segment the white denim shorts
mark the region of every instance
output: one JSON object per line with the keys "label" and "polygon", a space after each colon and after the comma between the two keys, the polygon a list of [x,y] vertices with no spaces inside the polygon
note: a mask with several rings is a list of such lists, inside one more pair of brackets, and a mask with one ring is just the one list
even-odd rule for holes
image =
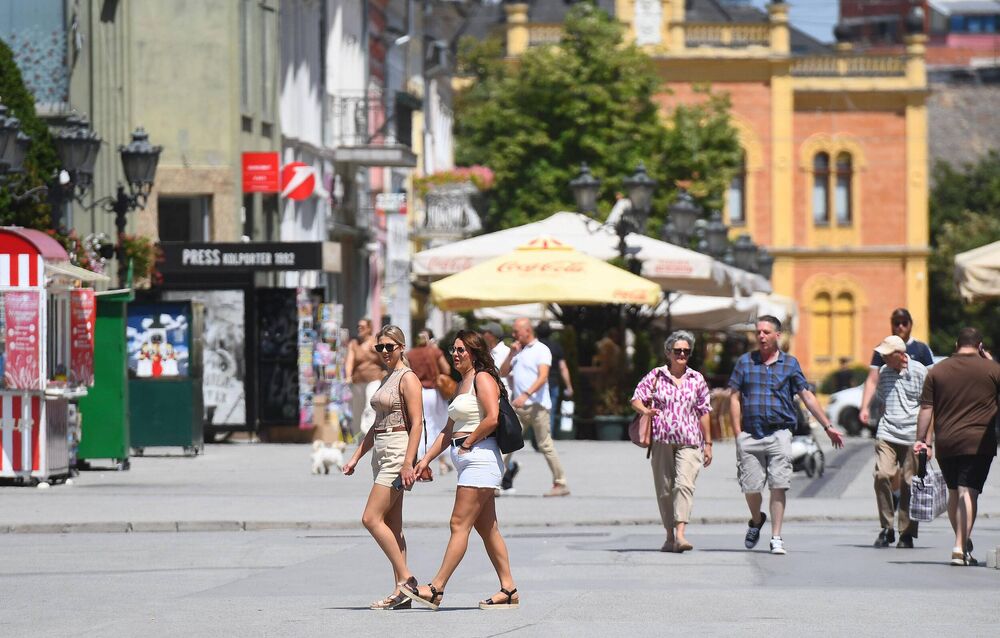
{"label": "white denim shorts", "polygon": [[489,437],[474,444],[471,451],[458,455],[458,448],[451,446],[450,450],[452,463],[457,470],[457,486],[480,488],[499,488],[503,473],[503,464],[496,437]]}

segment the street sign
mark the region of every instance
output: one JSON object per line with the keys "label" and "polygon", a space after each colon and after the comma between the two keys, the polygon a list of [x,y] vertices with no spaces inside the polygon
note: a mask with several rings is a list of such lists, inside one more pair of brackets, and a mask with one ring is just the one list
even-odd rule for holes
{"label": "street sign", "polygon": [[375,208],[385,213],[400,213],[405,215],[407,213],[406,198],[406,193],[377,193],[375,197]]}
{"label": "street sign", "polygon": [[313,195],[316,188],[316,176],[314,168],[302,162],[292,162],[284,166],[281,172],[281,196],[298,201],[304,200]]}
{"label": "street sign", "polygon": [[275,193],[279,191],[279,157],[277,152],[247,152],[242,154],[243,182],[243,193]]}

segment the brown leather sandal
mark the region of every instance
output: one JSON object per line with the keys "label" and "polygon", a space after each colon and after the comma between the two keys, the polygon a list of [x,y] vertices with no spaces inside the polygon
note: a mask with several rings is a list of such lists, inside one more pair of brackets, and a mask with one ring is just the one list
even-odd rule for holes
{"label": "brown leather sandal", "polygon": [[519,608],[519,596],[517,600],[513,598],[517,593],[517,588],[516,587],[509,591],[501,587],[500,592],[507,597],[506,603],[498,603],[493,600],[493,597],[480,601],[479,606],[480,609],[488,610],[505,609],[514,609]]}
{"label": "brown leather sandal", "polygon": [[406,597],[404,591],[407,585],[411,585],[416,586],[417,582],[416,578],[412,576],[404,582],[396,583],[400,590],[393,594],[371,604],[369,609],[376,610],[386,610],[409,609],[413,606],[410,599]]}
{"label": "brown leather sandal", "polygon": [[443,599],[444,590],[437,590],[433,584],[428,584],[431,594],[428,599],[420,595],[418,586],[414,583],[413,584],[407,583],[401,587],[401,592],[412,601],[425,606],[435,611],[438,609]]}

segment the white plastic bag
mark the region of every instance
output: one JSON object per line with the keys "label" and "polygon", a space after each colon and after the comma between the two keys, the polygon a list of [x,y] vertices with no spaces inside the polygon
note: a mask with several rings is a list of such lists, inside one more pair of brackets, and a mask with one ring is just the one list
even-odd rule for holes
{"label": "white plastic bag", "polygon": [[563,432],[571,432],[573,429],[573,420],[575,405],[573,400],[563,400],[560,405],[560,413],[559,430]]}

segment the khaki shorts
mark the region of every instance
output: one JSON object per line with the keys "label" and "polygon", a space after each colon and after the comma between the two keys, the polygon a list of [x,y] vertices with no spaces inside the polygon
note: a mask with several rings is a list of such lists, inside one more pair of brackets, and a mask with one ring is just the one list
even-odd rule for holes
{"label": "khaki shorts", "polygon": [[372,458],[372,466],[375,484],[391,487],[393,482],[400,473],[404,462],[409,439],[409,433],[405,431],[381,433],[375,436],[374,447]]}
{"label": "khaki shorts", "polygon": [[745,432],[741,432],[736,439],[739,484],[743,493],[762,493],[766,483],[771,489],[789,489],[791,485],[792,467],[790,454],[791,430],[778,430],[773,434],[760,439],[755,439]]}

